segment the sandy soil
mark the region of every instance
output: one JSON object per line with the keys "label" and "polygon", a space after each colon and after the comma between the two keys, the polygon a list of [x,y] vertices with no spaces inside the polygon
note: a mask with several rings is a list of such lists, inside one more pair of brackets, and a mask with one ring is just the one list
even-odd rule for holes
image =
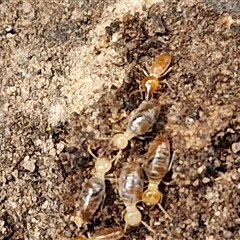
{"label": "sandy soil", "polygon": [[[124,226],[122,215],[124,207],[117,193],[116,179],[119,175],[119,171],[126,161],[138,161],[143,164],[149,144],[158,133],[167,136],[171,142],[172,151],[176,152],[172,170],[166,177],[171,183],[167,185],[161,184],[160,189],[164,195],[162,205],[172,219],[167,219],[158,207],[149,208],[142,203],[138,203],[144,221],[156,231],[155,236],[142,225],[127,229],[123,239],[168,239],[207,240],[240,239],[240,106],[240,4],[238,0],[234,0],[229,3],[223,0],[139,1],[120,1],[108,0],[105,4],[95,0],[83,1],[24,1],[0,1],[0,84],[0,240],[31,239],[73,239],[79,235],[91,235],[98,230],[116,226]],[[110,141],[96,140],[100,137],[111,137],[115,131],[125,130],[129,113],[139,105],[142,100],[138,85],[144,76],[142,69],[146,63],[151,63],[155,56],[163,52],[168,52],[172,57],[171,71],[164,77],[172,89],[162,82],[161,89],[153,96],[161,102],[161,114],[158,122],[151,133],[144,138],[133,139],[117,164],[110,172],[111,179],[106,181],[106,198],[102,207],[93,217],[85,228],[79,228],[70,219],[75,214],[82,183],[91,176],[95,160],[87,152],[88,145],[97,156],[103,152],[112,157],[117,153]]]}

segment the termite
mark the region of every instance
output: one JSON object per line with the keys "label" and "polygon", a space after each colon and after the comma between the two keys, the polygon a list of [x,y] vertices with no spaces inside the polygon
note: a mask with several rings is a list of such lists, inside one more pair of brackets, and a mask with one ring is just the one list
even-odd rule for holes
{"label": "termite", "polygon": [[127,128],[125,132],[114,135],[112,139],[114,146],[120,150],[121,150],[127,147],[129,141],[134,137],[142,135],[151,130],[153,126],[157,120],[160,113],[160,104],[157,100],[153,99],[149,100],[151,101],[144,101],[140,104],[138,108],[131,112],[129,119]]}
{"label": "termite", "polygon": [[142,216],[139,210],[138,209],[136,204],[141,201],[143,190],[144,181],[143,177],[143,173],[141,168],[139,164],[135,162],[129,162],[124,165],[124,166],[121,170],[121,171],[118,184],[118,190],[120,197],[120,198],[123,202],[126,208],[124,212],[124,216],[125,226],[124,231],[126,231],[127,227],[130,226],[137,226],[141,223],[145,226],[151,231],[155,233],[156,232],[144,222],[142,220]]}
{"label": "termite", "polygon": [[[159,87],[159,78],[163,76],[167,73],[168,72],[166,72],[169,67],[171,63],[171,57],[168,53],[164,53],[156,57],[152,64],[149,66],[147,66],[147,73],[145,70],[144,73],[147,76],[141,81],[141,85],[143,89],[145,92],[145,99],[148,100],[149,100],[152,95]],[[170,89],[172,88],[168,85]]]}
{"label": "termite", "polygon": [[170,218],[169,216],[164,209],[160,206],[162,199],[162,194],[158,189],[158,187],[163,178],[167,172],[171,169],[173,157],[171,157],[171,152],[169,140],[166,137],[162,136],[157,136],[154,140],[150,145],[147,156],[147,161],[144,165],[144,169],[148,179],[148,185],[147,189],[143,192],[142,197],[142,201],[146,204],[152,206],[158,204],[162,211]]}
{"label": "termite", "polygon": [[72,217],[72,219],[76,224],[79,227],[83,226],[83,225],[91,220],[94,214],[99,207],[100,205],[103,201],[105,197],[105,174],[111,169],[113,160],[109,160],[108,158],[98,157],[95,156],[92,152],[90,148],[88,146],[88,150],[91,155],[95,158],[96,158],[95,167],[95,175],[88,179],[83,186],[79,196],[79,208],[77,212],[76,211],[76,216]]}

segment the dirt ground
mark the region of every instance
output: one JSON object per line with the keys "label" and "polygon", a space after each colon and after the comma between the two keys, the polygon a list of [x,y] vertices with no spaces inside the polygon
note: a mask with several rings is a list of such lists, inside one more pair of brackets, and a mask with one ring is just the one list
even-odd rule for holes
{"label": "dirt ground", "polygon": [[[164,196],[162,206],[173,219],[167,219],[158,207],[149,208],[142,203],[138,204],[143,220],[157,232],[154,236],[144,225],[128,228],[123,239],[150,240],[168,239],[207,240],[240,239],[240,78],[240,2],[236,0],[229,1],[207,0],[117,1],[113,0],[103,1],[92,0],[80,1],[71,0],[55,1],[4,1],[0,2],[0,92],[0,240],[30,239],[28,240],[73,239],[79,235],[89,236],[98,230],[116,226],[124,227],[122,216],[124,206],[117,193],[116,179],[122,166],[128,161],[137,161],[142,164],[150,142],[159,132],[170,139],[172,151],[176,152],[172,168],[166,178],[171,184],[159,186]],[[143,99],[139,91],[139,84],[144,75],[141,69],[152,62],[155,56],[165,51],[172,56],[171,70],[165,77],[170,87],[162,83],[161,88],[154,96],[161,104],[160,118],[153,130],[143,138],[135,138],[123,152],[121,159],[108,175],[106,197],[101,210],[97,211],[85,228],[78,228],[71,219],[75,214],[82,183],[91,176],[94,162],[87,150],[88,145],[97,156],[105,152],[111,159],[117,153],[110,140],[98,140],[99,137],[110,137],[116,132],[126,129],[129,113],[138,106]]]}

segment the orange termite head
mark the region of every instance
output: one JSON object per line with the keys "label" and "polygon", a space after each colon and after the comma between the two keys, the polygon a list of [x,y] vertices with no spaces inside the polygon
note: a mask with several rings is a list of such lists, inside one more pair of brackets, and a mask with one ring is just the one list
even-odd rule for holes
{"label": "orange termite head", "polygon": [[153,206],[157,204],[157,203],[161,203],[162,201],[163,196],[161,192],[157,190],[159,189],[157,188],[155,188],[151,189],[151,187],[149,188],[143,192],[142,196],[142,200],[146,205]]}
{"label": "orange termite head", "polygon": [[157,78],[153,76],[149,76],[145,77],[142,81],[142,87],[146,94],[146,99],[148,100],[153,93],[156,92],[156,91],[159,87],[159,82]]}

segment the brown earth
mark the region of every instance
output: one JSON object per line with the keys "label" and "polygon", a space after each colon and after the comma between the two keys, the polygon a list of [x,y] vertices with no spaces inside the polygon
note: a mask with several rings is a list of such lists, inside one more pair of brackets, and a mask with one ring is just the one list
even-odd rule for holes
{"label": "brown earth", "polygon": [[[0,109],[0,240],[14,239],[72,239],[79,235],[91,235],[98,230],[116,226],[124,226],[122,215],[124,207],[118,195],[115,180],[119,175],[119,171],[126,161],[138,161],[142,164],[150,141],[159,133],[168,136],[175,155],[173,166],[166,179],[172,182],[168,185],[161,184],[160,189],[164,195],[162,205],[172,219],[167,219],[158,207],[150,208],[138,203],[144,221],[157,232],[155,236],[143,226],[128,228],[123,239],[169,239],[205,240],[240,239],[240,101],[240,5],[238,0],[234,0],[229,3],[223,0],[197,1],[188,0],[174,1],[110,1],[103,3],[94,0],[86,1],[26,1],[0,1],[0,49],[0,80],[1,84]],[[107,153],[112,158],[116,153],[110,141],[97,140],[98,137],[111,137],[115,131],[125,130],[129,113],[139,105],[142,99],[139,89],[140,80],[144,77],[142,70],[146,63],[151,64],[154,57],[163,52],[168,52],[172,57],[171,71],[164,77],[172,89],[162,82],[161,89],[153,96],[161,101],[161,115],[153,131],[144,138],[133,139],[117,164],[110,172],[104,204],[85,228],[79,228],[70,220],[76,210],[79,192],[85,179],[89,178],[94,165],[92,158],[86,150],[89,144],[95,154]]]}

